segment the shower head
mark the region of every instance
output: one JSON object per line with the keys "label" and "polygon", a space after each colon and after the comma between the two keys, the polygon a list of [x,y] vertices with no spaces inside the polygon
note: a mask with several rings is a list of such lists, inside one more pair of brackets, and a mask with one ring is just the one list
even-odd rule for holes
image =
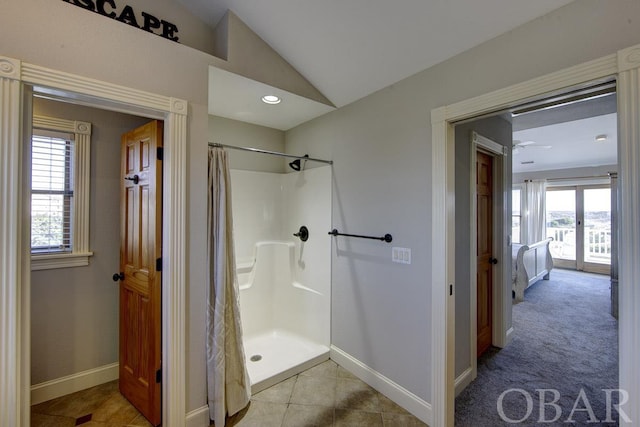
{"label": "shower head", "polygon": [[[297,159],[289,163],[289,165],[293,170],[297,171],[304,170],[304,166],[306,163],[306,159],[302,166],[301,165],[301,159]],[[307,158],[309,157],[308,154],[305,154],[304,157]]]}
{"label": "shower head", "polygon": [[297,171],[299,171],[301,167],[300,159],[297,159],[289,163],[289,166],[293,169]]}

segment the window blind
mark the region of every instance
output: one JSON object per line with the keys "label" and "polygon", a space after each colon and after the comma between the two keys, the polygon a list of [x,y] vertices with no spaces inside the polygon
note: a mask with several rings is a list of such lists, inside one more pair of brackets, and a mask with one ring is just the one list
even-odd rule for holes
{"label": "window blind", "polygon": [[32,140],[32,159],[31,224],[31,247],[32,253],[49,253],[72,252],[73,178],[73,138],[69,135],[35,131]]}

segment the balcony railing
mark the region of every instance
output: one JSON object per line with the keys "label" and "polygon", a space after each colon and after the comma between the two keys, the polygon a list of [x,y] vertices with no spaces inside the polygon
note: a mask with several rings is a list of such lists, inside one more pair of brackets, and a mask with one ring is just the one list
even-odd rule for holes
{"label": "balcony railing", "polygon": [[[609,264],[611,260],[611,233],[610,229],[594,229],[585,229],[584,254],[585,261],[604,264]],[[554,238],[550,245],[551,254],[554,258],[569,259],[576,259],[576,236],[575,229],[569,228],[547,228],[547,237]]]}

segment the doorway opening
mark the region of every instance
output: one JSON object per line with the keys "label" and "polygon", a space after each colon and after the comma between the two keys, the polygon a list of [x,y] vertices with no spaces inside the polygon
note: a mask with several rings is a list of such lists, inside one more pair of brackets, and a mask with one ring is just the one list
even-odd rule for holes
{"label": "doorway opening", "polygon": [[511,133],[511,124],[502,117],[493,116],[458,124],[455,128],[455,159],[456,168],[455,191],[457,195],[455,210],[456,245],[455,298],[456,315],[455,336],[456,353],[455,372],[456,395],[475,379],[477,371],[477,358],[492,346],[504,347],[509,339],[511,323],[511,287],[503,266],[508,254],[508,247],[503,243],[508,237],[506,206],[507,199],[503,195],[505,190],[510,184],[510,158],[504,154],[510,149]]}
{"label": "doorway opening", "polygon": [[[84,139],[70,137],[67,160],[45,151],[41,140],[34,147],[33,161],[25,162],[33,166],[33,187],[39,192],[31,197],[32,189],[24,188],[24,199],[38,198],[32,207],[32,227],[37,233],[32,232],[31,315],[31,403],[32,425],[38,425],[51,415],[76,420],[93,415],[94,422],[113,415],[99,408],[113,391],[110,383],[118,378],[118,347],[118,285],[112,281],[112,273],[120,270],[120,181],[120,135],[147,122],[149,118],[70,103],[64,99],[50,99],[35,94],[32,99],[34,124],[38,129],[34,134],[45,134],[65,122],[72,130],[75,126],[92,133]],[[66,171],[64,203],[55,204],[63,195],[42,195],[43,180],[49,180],[55,189],[58,179],[57,169]],[[42,240],[46,237],[56,240],[56,230],[68,244],[51,248],[47,254],[43,253]],[[132,420],[139,414],[124,401],[114,398],[121,407],[123,416]],[[105,400],[87,398],[76,392],[87,389],[90,396],[94,387],[105,392]],[[84,255],[85,261],[76,265],[64,260],[75,254]],[[70,218],[82,216],[82,224],[64,220],[61,214],[68,211]],[[161,319],[157,318],[156,331],[161,332]],[[44,217],[44,200],[50,214]],[[87,235],[86,244],[76,234]],[[86,216],[78,214],[85,206]],[[57,399],[52,410],[51,399]],[[48,165],[47,174],[42,168]],[[160,281],[155,286],[160,289]]]}
{"label": "doorway opening", "polygon": [[[0,113],[5,124],[3,162],[12,166],[6,171],[7,185],[0,189],[0,197],[3,201],[3,214],[7,223],[25,225],[30,211],[29,200],[24,197],[24,186],[30,179],[25,173],[29,168],[22,162],[30,157],[23,151],[30,141],[31,125],[30,121],[31,97],[34,92],[47,98],[68,99],[76,103],[165,121],[165,167],[163,181],[165,196],[163,203],[163,254],[171,262],[165,262],[162,280],[163,298],[163,323],[162,327],[164,367],[162,374],[163,420],[167,425],[176,425],[184,423],[186,411],[185,376],[186,339],[183,332],[186,324],[186,213],[186,139],[188,107],[185,101],[51,69],[9,58],[3,58],[7,69],[13,71],[4,78],[0,94],[4,106]],[[23,226],[10,234],[3,244],[5,256],[2,261],[9,280],[2,281],[2,293],[7,296],[1,303],[8,319],[7,346],[0,354],[0,364],[15,375],[6,378],[5,387],[8,392],[0,398],[6,419],[16,425],[28,425],[30,417],[30,366],[31,271],[29,233],[27,228]]]}
{"label": "doorway opening", "polygon": [[[526,161],[519,162],[524,151],[540,151],[549,155],[550,152],[561,154],[563,150],[559,145],[568,139],[566,135],[554,136],[549,134],[549,129],[562,125],[566,127],[570,125],[579,126],[579,129],[585,129],[585,119],[611,114],[608,110],[613,104],[614,114],[613,122],[615,123],[615,85],[607,84],[605,89],[602,85],[597,85],[590,89],[581,88],[579,96],[574,93],[570,93],[561,97],[554,95],[553,108],[544,103],[534,108],[527,108],[526,125],[530,130],[537,125],[548,133],[542,133],[545,139],[535,140],[533,138],[523,141],[515,139],[516,129],[522,131],[522,122],[518,122],[519,114],[513,112],[523,110],[522,105],[491,117],[500,117],[506,119],[504,126],[510,129],[513,125],[513,148],[509,140],[510,152],[513,156],[514,171],[523,165],[532,164]],[[581,270],[597,271],[609,275],[610,267],[607,260],[611,260],[612,247],[610,242],[611,228],[611,194],[608,187],[604,185],[579,185],[570,196],[580,204],[572,220],[579,240],[574,240],[574,249],[576,246],[575,242],[585,242],[583,248],[575,250],[582,258],[578,258]],[[579,156],[574,155],[563,160],[572,167],[563,166],[560,162],[562,158],[556,155],[553,159],[554,167],[535,170],[531,167],[526,173],[535,172],[534,178],[539,180],[542,174],[550,173],[555,183],[546,190],[546,200],[550,199],[549,195],[560,195],[560,191],[570,191],[565,188],[557,189],[559,184],[567,182],[556,177],[561,176],[569,177],[574,181],[580,178],[586,181],[604,179],[601,171],[594,174],[594,170],[605,170],[612,172],[617,171],[617,157],[614,149],[613,157],[607,154],[595,159],[603,164],[594,164],[594,158],[584,160],[590,162],[589,167],[581,166],[575,162]],[[465,230],[460,229],[459,212],[460,200],[462,200],[462,209],[465,210],[465,192],[459,192],[458,179],[460,175],[458,167],[462,164],[458,155],[458,146],[456,146],[456,280],[456,343],[455,390],[457,396],[475,377],[474,355],[471,355],[471,362],[467,362],[470,366],[466,369],[460,365],[459,356],[460,328],[457,320],[462,320],[463,324],[468,325],[465,321],[465,314],[460,314],[459,307],[459,297],[465,292],[466,284],[459,279],[461,257],[457,246],[461,243],[459,233],[465,234]],[[509,236],[500,243],[508,248],[511,255],[511,242],[535,244],[534,237],[536,233],[530,230],[522,230],[532,223],[527,216],[534,206],[523,206],[518,202],[511,210],[512,200],[505,200],[505,206],[512,215],[511,220],[507,219],[505,223],[510,229],[513,238]],[[473,310],[477,307],[478,336],[480,339],[480,299],[481,277],[488,277],[480,275],[480,259],[478,258],[478,271],[477,282],[470,276],[470,288],[478,289],[476,296],[472,290],[470,294],[477,299],[466,307],[475,320]],[[513,330],[511,320],[512,316],[511,307],[507,305],[503,314],[505,319],[509,319],[509,324],[504,325],[504,330],[512,332],[513,336],[506,332],[507,337],[504,343],[509,343],[518,333],[517,329]],[[555,213],[554,207],[547,205],[546,216],[547,221],[543,223],[542,236],[545,237],[554,232],[557,224],[552,219],[549,223],[549,212]],[[482,127],[487,119],[487,115],[485,118],[466,122],[455,127],[456,141],[458,141],[458,130],[466,130],[470,126]],[[501,189],[505,199],[515,194],[514,198],[517,202],[526,197],[518,186],[517,191],[512,192],[509,185]],[[478,200],[478,229],[475,235],[477,239],[478,257],[483,241],[488,241],[481,233],[480,219],[481,209]],[[514,266],[511,259],[505,257],[499,268],[502,272],[507,272],[507,276],[511,278],[511,271]],[[598,135],[607,133],[612,142],[616,143],[615,134],[608,129],[600,131]],[[562,194],[559,200],[565,202],[569,199],[566,194]],[[497,396],[493,396],[492,404],[495,409]],[[585,143],[595,142],[596,134]],[[596,200],[600,201],[599,207],[593,207]],[[513,175],[513,182],[517,182],[519,178]],[[480,189],[477,189],[476,197],[480,197]],[[613,388],[617,387],[617,379],[615,384],[609,385]],[[608,276],[604,282],[608,286],[609,281]],[[469,331],[475,326],[472,321]],[[589,147],[584,147],[583,151],[589,151]],[[585,195],[589,198],[585,204]],[[481,181],[478,176],[478,187]],[[608,116],[606,122],[612,120]],[[553,146],[548,141],[554,141]],[[543,221],[545,211],[543,207]],[[597,228],[599,234],[595,236]],[[470,262],[471,257],[465,259]],[[499,352],[496,347],[494,353]],[[539,115],[534,118],[534,113]],[[609,161],[613,158],[613,164]],[[617,361],[617,350],[615,355]],[[594,269],[593,264],[597,264]]]}

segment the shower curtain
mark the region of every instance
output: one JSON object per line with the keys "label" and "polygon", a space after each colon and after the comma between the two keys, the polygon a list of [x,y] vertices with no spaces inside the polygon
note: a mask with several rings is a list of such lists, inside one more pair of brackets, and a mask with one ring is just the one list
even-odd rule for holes
{"label": "shower curtain", "polygon": [[210,147],[208,158],[209,162],[208,177],[208,243],[207,250],[208,272],[207,295],[207,339],[206,343],[207,359],[207,382],[210,417],[215,423],[215,427],[224,427],[226,414],[233,415],[245,407],[250,401],[250,381],[245,362],[240,315],[239,292],[236,272],[233,237],[230,178],[227,153],[223,149]]}

